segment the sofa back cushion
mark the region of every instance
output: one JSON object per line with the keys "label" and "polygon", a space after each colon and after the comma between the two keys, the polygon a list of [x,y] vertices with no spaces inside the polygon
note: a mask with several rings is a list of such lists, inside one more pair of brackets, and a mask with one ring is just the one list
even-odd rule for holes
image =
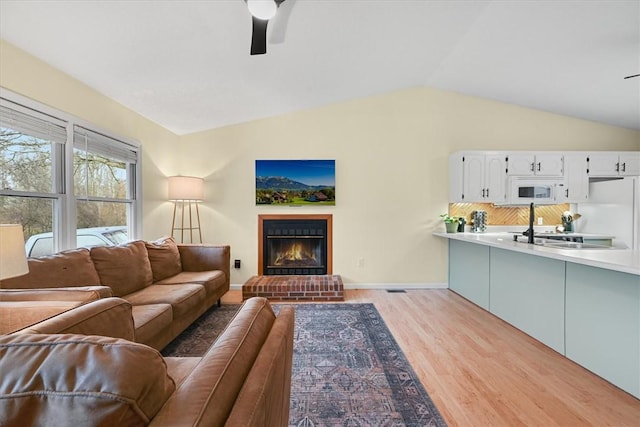
{"label": "sofa back cushion", "polygon": [[150,242],[145,242],[153,276],[153,282],[157,282],[176,275],[182,272],[182,268],[179,250],[174,238],[169,237]]}
{"label": "sofa back cushion", "polygon": [[0,336],[0,371],[2,375],[0,386],[0,426],[46,425],[91,425],[140,426],[148,424],[175,389],[175,382],[168,376],[166,364],[158,351],[144,345],[114,338],[78,335],[55,335],[26,334]]}
{"label": "sofa back cushion", "polygon": [[13,289],[18,288],[22,289],[27,288],[45,288],[94,285],[100,284],[100,279],[92,261],[89,250],[85,248],[80,248],[61,252],[53,255],[28,259],[29,273],[25,275],[9,279],[2,280],[0,283],[0,288]]}
{"label": "sofa back cushion", "polygon": [[91,256],[97,272],[100,278],[101,284],[111,287],[115,296],[122,297],[152,284],[152,273],[146,247],[144,241],[134,241],[121,246],[99,247],[95,247],[91,249]]}

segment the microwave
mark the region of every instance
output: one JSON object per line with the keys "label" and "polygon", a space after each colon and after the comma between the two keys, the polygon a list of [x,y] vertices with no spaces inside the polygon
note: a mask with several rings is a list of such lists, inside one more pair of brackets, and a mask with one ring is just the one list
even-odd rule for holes
{"label": "microwave", "polygon": [[508,185],[508,203],[516,205],[535,203],[533,204],[556,204],[559,193],[564,185],[563,180],[558,180],[546,178],[510,178]]}

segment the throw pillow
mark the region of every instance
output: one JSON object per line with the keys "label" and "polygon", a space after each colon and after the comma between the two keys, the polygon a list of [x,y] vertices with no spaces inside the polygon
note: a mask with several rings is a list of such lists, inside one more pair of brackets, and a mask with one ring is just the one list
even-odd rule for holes
{"label": "throw pillow", "polygon": [[173,237],[167,237],[151,242],[145,242],[153,276],[153,282],[157,282],[176,275],[182,271],[180,255],[177,245]]}
{"label": "throw pillow", "polygon": [[107,247],[95,247],[91,249],[91,257],[100,278],[100,284],[111,287],[115,296],[122,297],[152,284],[152,273],[147,251],[144,241],[135,241],[124,245]]}

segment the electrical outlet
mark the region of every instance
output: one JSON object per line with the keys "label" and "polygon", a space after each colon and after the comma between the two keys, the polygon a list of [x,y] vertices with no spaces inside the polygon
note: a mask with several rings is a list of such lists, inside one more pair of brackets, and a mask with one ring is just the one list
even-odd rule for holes
{"label": "electrical outlet", "polygon": [[543,217],[538,217],[537,222],[538,225],[543,225]]}
{"label": "electrical outlet", "polygon": [[364,259],[363,257],[359,257],[357,261],[357,267],[364,267]]}
{"label": "electrical outlet", "polygon": [[241,267],[241,261],[240,259],[236,259],[235,261],[234,259],[234,268],[236,269],[240,269]]}

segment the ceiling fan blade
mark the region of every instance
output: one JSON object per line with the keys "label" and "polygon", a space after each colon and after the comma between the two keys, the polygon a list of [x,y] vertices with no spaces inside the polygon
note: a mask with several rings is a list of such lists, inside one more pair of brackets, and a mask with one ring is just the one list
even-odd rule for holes
{"label": "ceiling fan blade", "polygon": [[258,55],[266,53],[266,40],[267,28],[268,20],[262,20],[252,16],[252,30],[251,55]]}
{"label": "ceiling fan blade", "polygon": [[640,74],[634,74],[636,75],[632,75],[624,77],[624,79],[628,79],[636,77],[640,77]]}
{"label": "ceiling fan blade", "polygon": [[284,42],[288,21],[296,0],[284,0],[280,1],[276,0],[278,7],[278,11],[275,17],[274,16],[268,43],[279,44]]}

